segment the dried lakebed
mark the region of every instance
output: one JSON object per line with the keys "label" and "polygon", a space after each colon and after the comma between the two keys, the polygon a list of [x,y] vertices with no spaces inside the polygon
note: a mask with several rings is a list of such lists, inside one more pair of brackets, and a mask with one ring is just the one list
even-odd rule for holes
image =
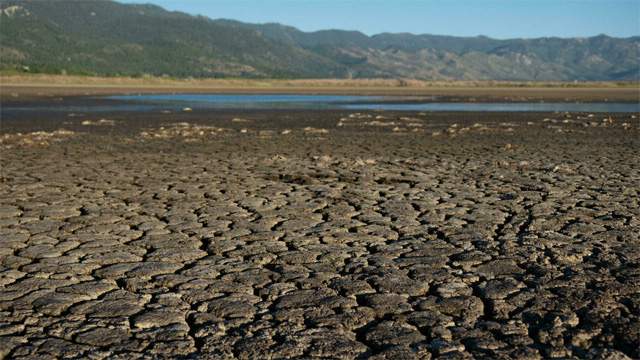
{"label": "dried lakebed", "polygon": [[193,112],[172,114],[117,114],[61,116],[3,121],[0,187],[0,355],[9,358],[120,358],[277,359],[282,358],[469,359],[526,359],[559,358],[619,359],[638,358],[640,296],[639,129],[637,114],[348,112]]}

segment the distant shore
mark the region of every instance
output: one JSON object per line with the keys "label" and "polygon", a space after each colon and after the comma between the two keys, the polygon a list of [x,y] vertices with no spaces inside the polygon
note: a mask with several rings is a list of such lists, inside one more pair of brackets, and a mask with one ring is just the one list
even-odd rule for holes
{"label": "distant shore", "polygon": [[158,78],[143,79],[44,75],[40,76],[17,76],[1,76],[0,97],[1,102],[16,102],[49,101],[51,98],[124,94],[156,94],[179,93],[218,94],[325,94],[348,95],[429,96],[443,96],[449,101],[507,102],[640,102],[639,82],[579,82],[575,83],[551,82],[453,81],[436,81],[432,82],[413,80],[377,79],[343,80],[335,79],[267,80],[223,79],[181,80]]}

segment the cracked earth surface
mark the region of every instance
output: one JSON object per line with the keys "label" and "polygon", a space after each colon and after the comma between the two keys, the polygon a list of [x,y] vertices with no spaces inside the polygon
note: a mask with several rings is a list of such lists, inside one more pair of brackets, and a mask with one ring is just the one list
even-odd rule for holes
{"label": "cracked earth surface", "polygon": [[[473,114],[368,112],[362,114],[318,112],[233,115],[181,114],[123,119],[113,115],[113,124],[86,117],[52,120],[48,126],[74,132],[55,142],[22,144],[14,141],[3,144],[0,197],[0,357],[20,359],[73,358],[118,358],[279,359],[283,358],[374,359],[526,359],[559,358],[619,359],[638,358],[640,294],[638,119],[629,114],[598,115],[576,114]],[[23,131],[24,124],[8,122],[2,132]]]}

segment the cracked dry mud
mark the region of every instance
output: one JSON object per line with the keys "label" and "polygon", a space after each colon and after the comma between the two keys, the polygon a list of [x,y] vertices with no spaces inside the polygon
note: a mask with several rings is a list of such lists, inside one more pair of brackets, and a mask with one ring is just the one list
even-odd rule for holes
{"label": "cracked dry mud", "polygon": [[[534,359],[547,358],[638,359],[640,293],[638,121],[631,113],[592,118],[584,114],[479,114],[370,112],[358,115],[338,112],[286,113],[228,115],[110,115],[116,126],[81,126],[91,118],[51,119],[49,125],[75,134],[39,147],[4,146],[0,187],[0,357],[20,359],[75,358],[119,358],[278,359],[283,358],[374,359]],[[25,131],[25,122],[5,122],[3,132]],[[158,132],[172,123],[182,124],[179,132]],[[400,126],[372,126],[372,119]],[[154,139],[140,134],[178,134]]]}

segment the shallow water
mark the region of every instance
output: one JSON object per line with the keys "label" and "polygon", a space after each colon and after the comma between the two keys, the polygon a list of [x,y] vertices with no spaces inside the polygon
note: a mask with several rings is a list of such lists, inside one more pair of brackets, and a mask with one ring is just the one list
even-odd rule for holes
{"label": "shallow water", "polygon": [[547,112],[556,111],[563,112],[567,111],[576,112],[596,112],[613,113],[620,112],[624,113],[629,112],[640,112],[640,106],[637,104],[621,103],[426,103],[424,104],[386,104],[382,106],[368,104],[350,105],[344,106],[347,108],[358,109],[408,110],[431,111],[510,111]]}
{"label": "shallow water", "polygon": [[436,97],[399,97],[365,96],[311,95],[226,95],[180,94],[168,95],[140,95],[112,96],[108,98],[125,101],[134,101],[146,106],[180,108],[189,107],[193,108],[222,109],[238,108],[243,109],[311,109],[398,110],[440,111],[569,111],[594,112],[638,112],[640,108],[638,104],[618,103],[452,103],[438,103]]}
{"label": "shallow water", "polygon": [[281,109],[320,110],[376,110],[435,111],[507,111],[548,112],[561,111],[605,113],[627,112],[640,112],[640,105],[633,103],[522,103],[438,102],[438,97],[416,97],[317,95],[221,95],[199,94],[161,94],[159,95],[124,95],[100,97],[94,99],[117,100],[113,103],[87,106],[51,105],[14,107],[5,105],[2,110],[2,115],[22,114],[35,111],[74,112],[100,112],[123,111],[145,112],[164,111],[180,111],[185,108],[200,109],[235,109],[258,110]]}

